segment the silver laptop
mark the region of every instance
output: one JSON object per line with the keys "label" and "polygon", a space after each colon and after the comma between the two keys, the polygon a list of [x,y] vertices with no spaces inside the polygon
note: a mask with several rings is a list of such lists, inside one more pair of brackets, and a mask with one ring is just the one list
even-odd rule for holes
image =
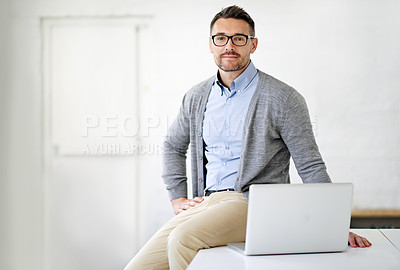
{"label": "silver laptop", "polygon": [[353,184],[349,183],[321,183],[316,184],[262,184],[250,186],[246,236],[246,241],[241,243],[231,243],[227,246],[245,255],[256,255],[302,253],[327,252],[337,252],[345,250],[347,246],[351,215]]}

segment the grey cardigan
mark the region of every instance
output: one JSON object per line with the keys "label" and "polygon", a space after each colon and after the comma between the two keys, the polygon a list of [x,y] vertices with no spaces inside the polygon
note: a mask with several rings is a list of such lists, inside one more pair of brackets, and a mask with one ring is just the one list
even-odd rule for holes
{"label": "grey cardigan", "polygon": [[[307,107],[305,100],[296,90],[282,82],[260,71],[257,88],[251,100],[245,119],[240,163],[234,189],[243,192],[247,200],[249,187],[251,184],[272,183],[290,183],[289,172],[289,160],[292,155],[297,170],[304,183],[323,182],[331,182],[314,137]],[[185,94],[177,117],[169,128],[163,147],[163,171],[162,175],[171,200],[181,197],[187,197],[186,154],[190,143],[190,149],[192,172],[192,183],[193,197],[204,195],[206,171],[205,167],[204,142],[202,137],[203,117],[207,101],[215,75],[195,86]]]}

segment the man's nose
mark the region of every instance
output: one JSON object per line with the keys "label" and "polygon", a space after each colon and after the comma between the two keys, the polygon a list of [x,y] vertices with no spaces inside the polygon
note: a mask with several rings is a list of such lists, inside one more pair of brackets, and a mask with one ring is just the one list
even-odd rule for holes
{"label": "man's nose", "polygon": [[229,38],[227,44],[225,46],[225,50],[232,50],[236,47],[233,43],[233,42],[232,38]]}

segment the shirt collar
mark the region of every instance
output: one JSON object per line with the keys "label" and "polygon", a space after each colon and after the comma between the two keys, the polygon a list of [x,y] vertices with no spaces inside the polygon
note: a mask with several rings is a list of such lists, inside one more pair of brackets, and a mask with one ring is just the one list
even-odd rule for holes
{"label": "shirt collar", "polygon": [[[252,61],[250,61],[250,63],[246,69],[234,80],[230,86],[231,93],[229,94],[232,95],[239,90],[242,91],[246,90],[247,86],[251,83],[258,72],[254,65]],[[218,70],[217,75],[214,84],[217,83],[221,90],[221,95],[223,95],[225,89],[227,92],[227,88],[223,85]]]}

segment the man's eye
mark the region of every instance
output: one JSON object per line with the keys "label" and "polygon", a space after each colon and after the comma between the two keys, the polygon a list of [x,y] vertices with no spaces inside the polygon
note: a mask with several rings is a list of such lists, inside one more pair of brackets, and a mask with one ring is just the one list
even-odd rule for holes
{"label": "man's eye", "polygon": [[245,40],[244,39],[243,37],[242,37],[236,37],[235,40],[240,42]]}
{"label": "man's eye", "polygon": [[225,37],[224,36],[218,36],[215,38],[219,41],[221,41],[225,40]]}

